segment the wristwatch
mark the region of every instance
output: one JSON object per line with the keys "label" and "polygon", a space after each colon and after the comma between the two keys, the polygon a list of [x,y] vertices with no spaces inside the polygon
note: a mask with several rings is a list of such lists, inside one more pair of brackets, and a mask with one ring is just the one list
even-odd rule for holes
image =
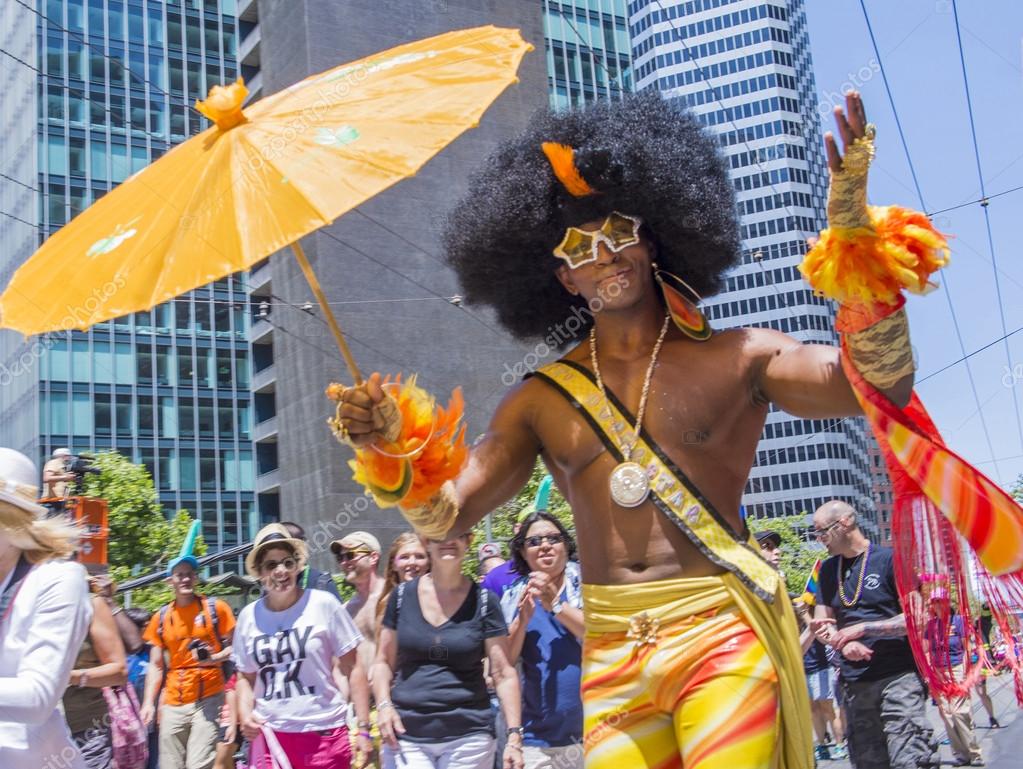
{"label": "wristwatch", "polygon": [[558,598],[553,602],[551,611],[552,615],[557,616],[565,607],[565,603]]}
{"label": "wristwatch", "polygon": [[511,735],[516,734],[520,736],[520,737],[524,735],[524,727],[520,726],[515,727],[508,727],[506,731],[506,737],[510,737]]}

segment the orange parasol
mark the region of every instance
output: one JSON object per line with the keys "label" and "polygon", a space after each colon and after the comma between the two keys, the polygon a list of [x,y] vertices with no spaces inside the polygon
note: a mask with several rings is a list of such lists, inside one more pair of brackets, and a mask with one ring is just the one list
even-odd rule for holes
{"label": "orange parasol", "polygon": [[180,145],[96,202],[55,234],[16,272],[0,299],[0,326],[31,334],[89,327],[99,322],[149,308],[253,264],[290,244],[357,383],[362,378],[297,239],[323,226],[417,170],[465,130],[476,125],[483,112],[512,81],[522,57],[530,49],[517,30],[483,27],[457,31],[402,46],[317,74],[241,110],[247,91],[243,82],[211,89],[208,99],[195,106],[216,125]]}

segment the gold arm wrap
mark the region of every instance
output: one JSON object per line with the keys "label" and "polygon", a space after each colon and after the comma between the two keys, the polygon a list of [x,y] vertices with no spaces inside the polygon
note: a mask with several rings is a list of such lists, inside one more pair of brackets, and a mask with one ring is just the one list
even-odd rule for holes
{"label": "gold arm wrap", "polygon": [[881,390],[889,389],[916,369],[910,340],[908,323],[905,308],[900,309],[859,332],[847,333],[845,337],[851,359],[856,368],[870,384]]}
{"label": "gold arm wrap", "polygon": [[400,508],[402,513],[418,534],[428,539],[443,540],[451,529],[459,512],[457,498],[453,482],[449,480],[444,483],[427,505],[408,509]]}
{"label": "gold arm wrap", "polygon": [[874,140],[876,129],[872,124],[868,124],[863,137],[857,138],[847,150],[842,162],[841,170],[831,172],[828,202],[828,223],[831,228],[872,228],[867,206],[867,172],[875,153]]}

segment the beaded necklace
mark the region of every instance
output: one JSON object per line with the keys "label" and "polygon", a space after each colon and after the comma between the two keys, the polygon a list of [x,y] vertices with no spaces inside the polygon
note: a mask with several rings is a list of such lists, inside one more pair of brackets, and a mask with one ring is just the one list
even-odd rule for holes
{"label": "beaded necklace", "polygon": [[871,548],[871,544],[869,541],[867,548],[863,555],[860,571],[855,592],[851,600],[847,599],[844,589],[845,576],[841,576],[845,573],[844,564],[844,557],[839,555],[839,570],[838,591],[842,604],[846,607],[852,607],[856,605],[861,597],[866,569],[870,554]]}

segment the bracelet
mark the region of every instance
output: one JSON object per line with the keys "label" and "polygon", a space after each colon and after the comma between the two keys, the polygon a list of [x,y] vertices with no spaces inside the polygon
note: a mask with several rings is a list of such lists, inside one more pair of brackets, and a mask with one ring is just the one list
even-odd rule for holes
{"label": "bracelet", "polygon": [[124,611],[123,607],[118,606],[118,607],[113,610],[112,612],[112,616],[116,616],[118,614]]}
{"label": "bracelet", "polygon": [[366,731],[358,731],[358,736],[364,737],[368,739],[372,740],[372,736],[370,732]]}
{"label": "bracelet", "polygon": [[82,671],[79,675],[79,679],[78,688],[86,688],[88,680],[88,671]]}
{"label": "bracelet", "polygon": [[387,708],[394,708],[393,703],[389,700],[385,700],[377,704],[376,708],[378,711]]}
{"label": "bracelet", "polygon": [[360,729],[364,729],[366,730],[371,729],[372,725],[370,721],[359,721],[356,726]]}

